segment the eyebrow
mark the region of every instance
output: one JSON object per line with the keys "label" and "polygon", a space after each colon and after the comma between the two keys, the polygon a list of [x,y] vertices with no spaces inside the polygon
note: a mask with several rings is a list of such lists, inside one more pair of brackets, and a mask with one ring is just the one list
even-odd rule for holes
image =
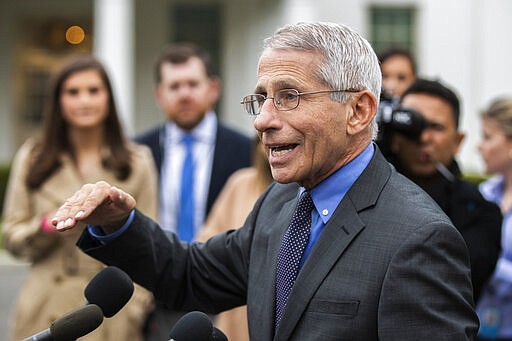
{"label": "eyebrow", "polygon": [[[284,89],[294,89],[299,90],[300,86],[299,88],[297,81],[292,81],[288,79],[282,79],[284,80],[279,80],[273,83],[272,84],[272,88],[276,91]],[[262,85],[257,85],[254,91],[258,94],[261,93],[266,93],[265,89]]]}

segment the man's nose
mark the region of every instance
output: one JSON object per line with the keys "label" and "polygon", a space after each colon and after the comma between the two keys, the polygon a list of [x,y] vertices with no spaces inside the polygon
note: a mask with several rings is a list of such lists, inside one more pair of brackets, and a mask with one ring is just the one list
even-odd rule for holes
{"label": "man's nose", "polygon": [[274,104],[273,99],[267,97],[263,104],[260,108],[259,114],[256,116],[253,124],[256,130],[262,132],[266,130],[275,126],[275,122],[277,118],[276,116],[278,111]]}
{"label": "man's nose", "polygon": [[179,97],[188,97],[192,95],[193,91],[193,87],[188,85],[184,85],[179,87],[177,92]]}

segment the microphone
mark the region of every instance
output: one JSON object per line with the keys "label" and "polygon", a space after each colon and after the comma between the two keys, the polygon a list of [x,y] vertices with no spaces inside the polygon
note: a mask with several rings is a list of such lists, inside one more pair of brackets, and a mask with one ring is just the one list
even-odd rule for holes
{"label": "microphone", "polygon": [[22,341],[64,341],[75,340],[95,330],[103,321],[103,312],[96,304],[89,304],[67,314],[54,321],[49,328],[25,339]]}
{"label": "microphone", "polygon": [[182,316],[173,327],[170,333],[170,341],[227,341],[226,335],[221,331],[213,326],[212,322],[206,314],[198,311],[193,311]]}
{"label": "microphone", "polygon": [[94,304],[100,307],[105,317],[113,317],[130,299],[134,290],[134,286],[130,277],[122,270],[114,266],[108,266],[94,276],[84,290],[84,295],[88,304]]}
{"label": "microphone", "polygon": [[219,329],[215,327],[213,327],[213,340],[218,341],[228,341],[228,339],[226,335]]}

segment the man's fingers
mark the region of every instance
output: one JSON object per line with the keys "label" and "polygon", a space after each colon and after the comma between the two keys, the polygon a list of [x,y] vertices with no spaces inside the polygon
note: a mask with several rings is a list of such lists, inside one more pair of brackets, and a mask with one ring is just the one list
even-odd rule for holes
{"label": "man's fingers", "polygon": [[80,201],[87,194],[83,193],[83,188],[77,192],[62,205],[57,211],[52,219],[51,223],[55,226],[57,230],[62,231],[66,230],[74,226],[74,216],[77,214],[74,211],[75,207],[75,203]]}
{"label": "man's fingers", "polygon": [[108,190],[110,187],[107,182],[101,181],[95,184],[86,184],[63,204],[57,211],[51,223],[60,231],[64,231],[73,228],[79,220],[81,221],[86,219],[97,207],[108,200]]}
{"label": "man's fingers", "polygon": [[79,191],[75,192],[75,194],[65,201],[63,205],[58,209],[54,216],[52,220],[52,224],[59,230],[63,230],[67,227],[72,227],[76,213],[75,211],[77,203],[83,202],[83,198],[87,197],[88,193],[93,189],[88,185],[84,185]]}
{"label": "man's fingers", "polygon": [[135,205],[135,200],[132,196],[127,193],[116,187],[111,187],[110,190],[110,196],[109,194],[110,199],[115,206],[123,210],[129,211],[133,209]]}

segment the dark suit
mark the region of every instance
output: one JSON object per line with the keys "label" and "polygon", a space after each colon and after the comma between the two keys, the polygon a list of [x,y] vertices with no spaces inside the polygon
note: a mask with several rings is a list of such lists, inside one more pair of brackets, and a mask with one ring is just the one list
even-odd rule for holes
{"label": "dark suit", "polygon": [[455,161],[450,169],[456,178],[451,182],[441,176],[437,176],[429,181],[427,185],[422,187],[438,204],[448,216],[465,240],[469,251],[472,274],[472,281],[474,292],[474,301],[478,302],[481,292],[493,273],[499,256],[501,252],[501,233],[502,213],[497,205],[484,199],[476,185],[460,178],[460,171]]}
{"label": "dark suit", "polygon": [[[250,138],[230,128],[218,121],[218,125],[216,134],[216,138],[209,190],[207,195],[206,212],[207,216],[214,202],[228,178],[232,173],[241,168],[248,167],[251,165],[252,157],[252,143]],[[137,136],[134,140],[139,143],[147,145],[151,149],[155,164],[160,176],[165,150],[165,126],[161,125]]]}
{"label": "dark suit", "polygon": [[154,292],[157,298],[174,307],[216,312],[247,303],[250,334],[252,340],[362,340],[468,340],[477,332],[478,322],[474,309],[467,248],[460,234],[445,215],[428,195],[394,170],[377,150],[371,162],[340,203],[321,235],[299,274],[289,298],[287,307],[276,335],[273,330],[274,320],[276,261],[280,243],[289,223],[297,201],[298,185],[273,183],[260,198],[242,228],[213,237],[205,244],[182,245],[175,237],[170,240],[164,238],[156,224],[137,212],[130,229],[107,246],[102,246],[85,231],[78,243],[84,251],[108,264],[118,266],[127,271],[133,279]]}

